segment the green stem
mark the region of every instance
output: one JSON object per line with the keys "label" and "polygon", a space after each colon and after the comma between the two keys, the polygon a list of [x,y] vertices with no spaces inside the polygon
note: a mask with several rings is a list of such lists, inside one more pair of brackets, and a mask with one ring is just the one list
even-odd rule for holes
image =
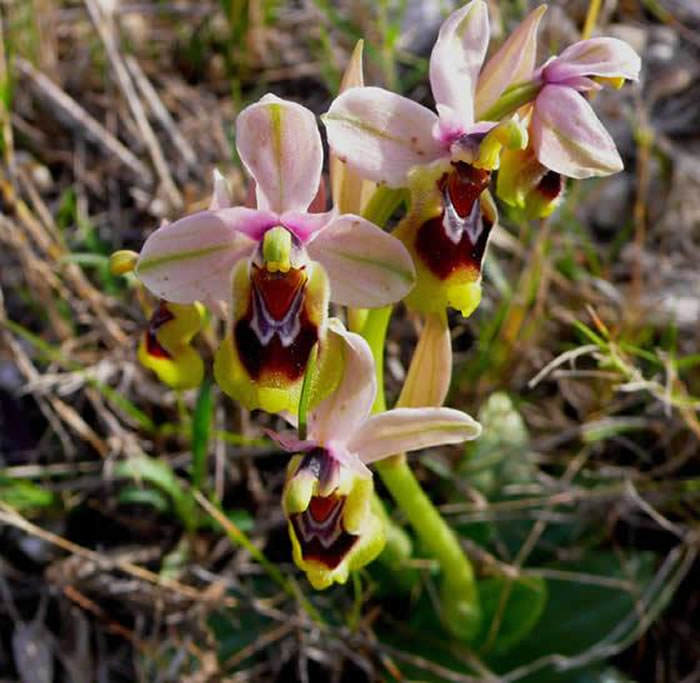
{"label": "green stem", "polygon": [[[461,547],[458,538],[439,513],[425,493],[407,463],[404,454],[399,454],[377,464],[377,470],[398,505],[407,517],[424,546],[440,563],[443,574],[442,594],[443,618],[447,626],[454,635],[465,640],[473,639],[479,633],[481,622],[481,611],[477,587],[472,566]],[[386,334],[393,307],[369,310],[361,334],[369,344],[374,358],[377,383],[377,393],[373,408],[374,413],[386,411],[383,376],[384,350]],[[369,200],[363,216],[379,226],[384,226],[398,206],[406,197],[405,191],[391,189],[380,185]],[[534,96],[531,87],[530,99]],[[512,98],[508,101],[515,102],[517,98]]]}
{"label": "green stem", "polygon": [[301,389],[298,410],[298,433],[301,440],[307,439],[307,418],[308,408],[311,392],[311,378],[315,373],[318,350],[318,344],[314,344],[310,353]]}
{"label": "green stem", "polygon": [[481,621],[481,613],[477,587],[472,566],[462,549],[456,536],[426,495],[403,456],[397,456],[378,463],[376,467],[383,481],[417,533],[422,543],[429,553],[439,561],[443,574],[442,597],[443,617],[447,626],[457,637],[467,640],[473,639],[479,632]]}
{"label": "green stem", "polygon": [[390,188],[385,185],[379,185],[369,199],[363,212],[363,217],[381,227],[385,226],[391,216],[400,204],[407,198],[407,190]]}
{"label": "green stem", "polygon": [[481,113],[477,112],[478,120],[491,121],[499,121],[508,115],[514,113],[517,109],[531,101],[534,100],[542,86],[534,81],[527,81],[508,87],[491,107],[485,112]]}
{"label": "green stem", "polygon": [[374,413],[386,411],[386,405],[384,393],[383,371],[384,359],[384,346],[387,328],[391,316],[392,310],[391,305],[383,308],[371,309],[368,314],[362,331],[362,335],[368,343],[372,352],[375,363],[375,370],[377,382],[377,392],[373,408]]}
{"label": "green stem", "polygon": [[[442,587],[443,618],[450,631],[459,638],[467,640],[473,639],[479,632],[481,621],[481,611],[476,583],[472,566],[462,549],[456,536],[426,495],[407,463],[405,456],[401,454],[377,463],[378,472],[396,502],[408,519],[426,550],[440,562],[444,579]],[[372,412],[386,411],[383,378],[383,356],[386,333],[392,309],[387,308],[370,310],[362,334],[367,341],[374,355],[377,381],[377,395]]]}

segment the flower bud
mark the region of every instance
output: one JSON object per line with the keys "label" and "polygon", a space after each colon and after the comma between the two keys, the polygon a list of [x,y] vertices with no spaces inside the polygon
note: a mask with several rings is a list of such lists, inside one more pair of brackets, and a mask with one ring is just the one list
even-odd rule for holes
{"label": "flower bud", "polygon": [[188,304],[178,304],[161,300],[150,319],[147,327],[142,336],[138,351],[139,361],[146,367],[154,371],[161,381],[175,389],[185,389],[197,387],[201,384],[204,372],[203,362],[197,351],[190,346],[190,342],[196,333],[200,331],[205,318],[205,309],[200,303]]}
{"label": "flower bud", "polygon": [[138,253],[128,250],[118,250],[111,255],[109,260],[110,272],[114,275],[124,275],[134,270],[135,267],[138,260]]}

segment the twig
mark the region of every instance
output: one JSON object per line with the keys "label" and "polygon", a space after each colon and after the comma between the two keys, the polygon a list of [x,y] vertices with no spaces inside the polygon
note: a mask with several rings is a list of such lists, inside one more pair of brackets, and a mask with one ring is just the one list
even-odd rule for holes
{"label": "twig", "polygon": [[182,207],[183,201],[170,173],[168,165],[161,148],[148,120],[142,103],[138,96],[128,70],[118,48],[113,23],[105,17],[95,0],[84,0],[92,21],[96,28],[104,45],[109,59],[116,76],[118,84],[127,100],[130,109],[145,143],[169,201],[176,208]]}
{"label": "twig", "polygon": [[100,146],[110,154],[116,157],[136,174],[141,182],[147,185],[151,184],[153,180],[151,171],[105,128],[74,100],[42,73],[34,68],[29,62],[17,55],[14,60],[15,67],[33,89],[38,96],[48,101],[51,109],[60,121],[75,131],[79,132],[92,141]]}
{"label": "twig", "polygon": [[173,140],[175,147],[189,166],[196,171],[199,167],[195,152],[183,135],[146,75],[141,68],[137,60],[131,54],[125,57],[126,64],[138,88],[148,104],[153,114]]}
{"label": "twig", "polygon": [[[39,538],[72,554],[77,555],[91,561],[104,570],[117,569],[149,583],[172,591],[194,601],[207,603],[211,600],[206,591],[202,591],[171,578],[161,576],[127,560],[111,559],[33,524],[13,508],[5,503],[0,502],[0,522],[14,527]],[[233,607],[238,606],[238,601],[231,596],[222,597],[217,593],[215,600],[220,606]]]}

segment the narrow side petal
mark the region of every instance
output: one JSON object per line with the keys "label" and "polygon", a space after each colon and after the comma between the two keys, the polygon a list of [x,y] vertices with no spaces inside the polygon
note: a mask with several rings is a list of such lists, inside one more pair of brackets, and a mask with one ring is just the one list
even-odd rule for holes
{"label": "narrow side petal", "polygon": [[577,42],[565,49],[559,56],[544,67],[543,74],[546,82],[553,83],[560,83],[569,79],[582,76],[596,76],[612,78],[623,78],[629,80],[638,80],[641,64],[641,60],[639,56],[629,44],[619,39],[608,37],[598,37]]}
{"label": "narrow side petal", "polygon": [[477,438],[481,432],[481,425],[468,415],[460,411],[448,408],[399,408],[370,417],[348,443],[348,449],[357,453],[363,462],[370,463],[397,453],[415,450],[439,445],[456,443]]}
{"label": "narrow side petal", "polygon": [[289,433],[277,432],[271,429],[266,429],[265,433],[276,442],[284,450],[290,453],[303,453],[312,450],[318,446],[315,441],[309,440],[302,440],[298,438],[295,432]]}
{"label": "narrow side petal", "polygon": [[[329,168],[333,201],[335,208],[341,213],[362,213],[365,204],[375,189],[374,183],[364,179],[357,171],[339,160],[335,154],[330,153]],[[339,91],[341,93],[351,88],[364,86],[363,68],[362,61],[364,41],[358,40],[342,78]]]}
{"label": "narrow side petal", "polygon": [[488,9],[486,3],[481,0],[474,0],[462,8],[452,13],[442,25],[430,58],[430,80],[432,90],[436,103],[448,106],[458,113],[466,128],[474,122],[474,96],[479,72],[486,54],[489,40],[489,28]]}
{"label": "narrow side petal", "polygon": [[303,106],[268,94],[258,102],[246,108],[239,114],[236,124],[236,145],[241,159],[255,180],[258,207],[281,213],[285,211],[303,211],[311,204],[319,186],[323,157],[321,140],[314,114]]}
{"label": "narrow side petal", "polygon": [[415,281],[415,271],[410,254],[400,241],[359,216],[347,214],[334,219],[308,246],[307,250],[311,258],[321,263],[328,274],[331,286],[331,301],[353,307],[374,308],[398,301],[410,291]]}
{"label": "narrow side petal", "polygon": [[397,403],[398,407],[438,407],[442,405],[449,389],[452,369],[452,357],[450,333],[445,313],[427,313],[424,326],[412,358],[407,376]]}
{"label": "narrow side petal", "polygon": [[563,175],[575,178],[610,175],[623,169],[623,164],[613,140],[583,96],[567,86],[548,85],[540,92],[535,103],[532,121],[532,142],[539,162],[548,168]]}
{"label": "narrow side petal", "polygon": [[372,87],[350,88],[335,99],[329,110],[322,118],[327,130],[329,145],[336,156],[369,180],[395,187],[405,187],[407,173],[412,167],[429,163],[443,156],[444,152],[433,136],[433,130],[438,118],[435,113],[409,99],[380,88]]}
{"label": "narrow side petal", "polygon": [[372,353],[366,341],[360,335],[346,331],[338,319],[331,319],[328,325],[328,334],[341,340],[343,373],[337,389],[326,398],[309,414],[309,437],[323,445],[333,442],[343,444],[354,433],[367,417],[373,404],[376,392],[376,381]]}
{"label": "narrow side petal", "polygon": [[137,276],[156,296],[175,303],[191,303],[197,300],[207,303],[222,300],[227,301],[230,296],[232,266],[241,258],[253,252],[255,241],[244,233],[264,223],[269,224],[272,215],[245,208],[225,209],[219,212],[205,211],[188,216],[158,229],[145,241],[135,269]]}
{"label": "narrow side petal", "polygon": [[288,229],[304,244],[313,239],[315,235],[324,229],[331,221],[336,214],[335,209],[322,213],[287,212],[280,217],[281,224]]}
{"label": "narrow side petal", "polygon": [[529,79],[534,71],[537,46],[537,31],[541,20],[546,10],[546,5],[541,5],[531,12],[519,25],[498,50],[487,62],[479,77],[475,97],[475,116],[477,121],[492,106],[508,86]]}
{"label": "narrow side petal", "polygon": [[232,204],[230,190],[228,183],[225,177],[215,168],[213,172],[214,189],[210,203],[209,210],[213,211],[219,209],[229,208]]}

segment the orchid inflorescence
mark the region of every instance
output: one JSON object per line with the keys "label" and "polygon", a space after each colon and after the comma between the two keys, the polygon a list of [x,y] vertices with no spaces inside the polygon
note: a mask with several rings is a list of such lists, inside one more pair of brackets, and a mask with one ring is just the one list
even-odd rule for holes
{"label": "orchid inflorescence", "polygon": [[[452,631],[470,638],[478,627],[479,605],[472,571],[454,536],[414,481],[402,454],[407,451],[477,438],[481,426],[462,411],[441,407],[450,381],[451,355],[445,310],[452,306],[468,317],[480,302],[482,266],[490,234],[499,217],[493,195],[526,217],[547,217],[562,199],[565,179],[607,175],[623,169],[616,146],[586,99],[606,82],[618,86],[639,76],[640,59],[625,42],[611,38],[584,39],[536,66],[536,39],[545,6],[533,10],[488,61],[489,21],[486,2],[474,0],[451,14],[443,24],[431,55],[429,75],[437,113],[401,95],[362,84],[361,47],[354,54],[340,93],[323,117],[330,149],[335,208],[322,213],[309,210],[322,184],[323,149],[315,115],[299,104],[268,94],[238,114],[235,141],[240,159],[255,183],[256,208],[233,206],[225,179],[216,172],[210,208],[161,226],[146,241],[133,265],[136,276],[159,300],[139,348],[139,358],[175,389],[199,386],[205,369],[190,341],[205,323],[204,307],[228,306],[227,331],[215,354],[214,375],[223,391],[246,407],[281,414],[299,433],[272,435],[291,457],[283,499],[295,561],[317,589],[347,580],[348,573],[367,564],[382,551],[386,516],[381,514],[367,464],[387,458],[379,473],[427,548],[440,561],[448,587],[463,594],[452,596]],[[400,301],[423,317],[423,331],[397,408],[385,412],[380,370],[390,306]],[[382,225],[406,197],[408,208],[390,235]],[[346,307],[349,332],[339,318],[328,318],[329,302]]]}

